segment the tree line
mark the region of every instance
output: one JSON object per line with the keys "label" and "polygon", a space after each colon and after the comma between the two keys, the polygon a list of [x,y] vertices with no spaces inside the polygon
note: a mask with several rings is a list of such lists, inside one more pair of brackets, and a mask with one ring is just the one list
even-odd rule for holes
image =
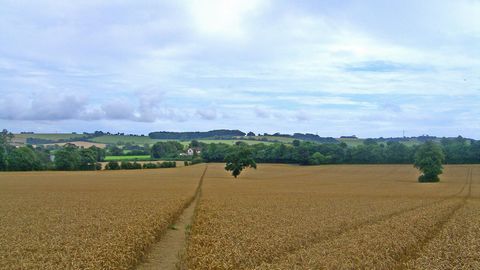
{"label": "tree line", "polygon": [[[278,143],[272,144],[263,144],[247,145],[242,142],[237,142],[237,144],[243,144],[252,152],[252,156],[255,161],[262,163],[288,163],[304,165],[335,164],[413,164],[415,161],[415,154],[422,144],[414,145],[409,146],[400,142],[392,141],[385,143],[379,143],[372,139],[367,139],[362,144],[355,146],[349,146],[344,143],[330,143],[320,144],[312,142],[295,140],[291,145]],[[467,164],[480,163],[480,141],[467,140],[461,137],[450,139],[442,139],[440,142],[436,143],[444,154],[444,164]],[[201,157],[207,162],[223,162],[225,158],[232,150],[234,146],[220,143],[214,144],[205,144],[201,143],[202,147]]]}

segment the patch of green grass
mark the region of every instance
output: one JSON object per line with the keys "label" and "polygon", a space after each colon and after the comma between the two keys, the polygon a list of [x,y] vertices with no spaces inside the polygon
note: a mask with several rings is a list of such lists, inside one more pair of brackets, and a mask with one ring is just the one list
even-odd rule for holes
{"label": "patch of green grass", "polygon": [[143,161],[147,160],[151,160],[153,159],[149,156],[151,155],[137,155],[133,156],[107,156],[105,157],[105,161],[126,161],[141,160]]}
{"label": "patch of green grass", "polygon": [[23,138],[21,139],[31,138],[42,139],[53,140],[62,140],[77,139],[85,137],[85,135],[83,134],[60,133],[36,133],[34,134],[17,134],[13,135],[17,138]]}
{"label": "patch of green grass", "polygon": [[177,230],[179,229],[175,226],[177,225],[171,224],[168,226],[168,229],[173,230]]}
{"label": "patch of green grass", "polygon": [[135,136],[113,135],[102,135],[104,136],[95,137],[90,139],[90,141],[99,143],[112,144],[117,144],[118,142],[127,143],[131,143],[139,145],[149,144],[153,144],[161,140],[158,140],[152,139],[147,136]]}
{"label": "patch of green grass", "polygon": [[[151,145],[157,142],[166,141],[178,141],[186,147],[191,141],[190,140],[186,141],[174,140],[152,139],[147,136],[133,136],[111,135],[105,135],[90,139],[89,141],[98,143],[113,144],[117,144],[118,142],[127,143],[132,143],[138,145],[150,144]],[[228,140],[208,139],[201,139],[197,141],[208,144],[213,143],[223,143],[231,145],[235,144],[238,140],[246,143],[250,145],[253,144],[264,143],[268,144],[272,142],[259,141],[230,139]]]}

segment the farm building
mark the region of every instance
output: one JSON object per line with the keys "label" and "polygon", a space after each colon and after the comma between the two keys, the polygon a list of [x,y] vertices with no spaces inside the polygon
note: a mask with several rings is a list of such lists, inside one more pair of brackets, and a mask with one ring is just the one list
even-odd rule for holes
{"label": "farm building", "polygon": [[187,155],[191,156],[195,154],[199,154],[201,153],[201,149],[197,147],[193,147],[195,148],[189,148],[187,151]]}

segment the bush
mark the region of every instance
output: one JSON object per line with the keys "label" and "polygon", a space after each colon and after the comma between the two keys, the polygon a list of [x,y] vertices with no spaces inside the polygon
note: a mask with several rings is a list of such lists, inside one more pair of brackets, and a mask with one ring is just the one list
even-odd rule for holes
{"label": "bush", "polygon": [[119,170],[120,168],[120,164],[116,161],[112,161],[108,162],[105,168],[107,170]]}
{"label": "bush", "polygon": [[122,170],[123,169],[128,170],[140,169],[142,168],[141,164],[140,164],[136,162],[135,162],[131,163],[133,162],[122,161],[120,166]]}
{"label": "bush", "polygon": [[189,166],[189,162],[188,161],[184,161],[184,166]]}
{"label": "bush", "polygon": [[102,170],[102,164],[98,162],[96,163],[95,164],[95,170]]}
{"label": "bush", "polygon": [[193,158],[190,164],[193,165],[198,164],[203,162],[203,159],[200,157],[197,157]]}
{"label": "bush", "polygon": [[172,168],[176,167],[176,162],[174,161],[165,161],[159,164],[159,168]]}
{"label": "bush", "polygon": [[430,176],[428,177],[424,175],[421,175],[418,179],[419,182],[422,183],[437,182],[441,181],[440,180],[438,176]]}
{"label": "bush", "polygon": [[159,164],[157,163],[144,163],[143,166],[144,169],[152,169],[159,168]]}

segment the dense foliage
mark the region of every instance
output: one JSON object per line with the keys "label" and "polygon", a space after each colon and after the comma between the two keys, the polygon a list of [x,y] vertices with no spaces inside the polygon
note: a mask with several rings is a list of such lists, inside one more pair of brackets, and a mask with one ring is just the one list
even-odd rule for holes
{"label": "dense foliage", "polygon": [[415,155],[415,161],[414,166],[420,170],[422,174],[419,178],[419,182],[438,182],[439,180],[438,175],[442,173],[442,164],[444,161],[445,157],[442,150],[440,146],[436,144],[431,141],[428,141],[421,145],[418,149]]}
{"label": "dense foliage", "polygon": [[247,167],[256,168],[256,162],[254,161],[252,153],[250,149],[244,145],[237,145],[232,148],[230,152],[226,155],[225,159],[226,163],[225,170],[231,171],[233,176],[236,178],[240,175],[241,171]]}
{"label": "dense foliage", "polygon": [[154,158],[173,158],[177,157],[178,154],[183,151],[183,147],[184,148],[182,144],[176,141],[169,141],[165,142],[158,142],[153,145],[151,149],[151,157]]}
{"label": "dense foliage", "polygon": [[[344,143],[329,143],[321,144],[296,140],[291,144],[273,143],[275,144],[255,144],[249,146],[243,143],[244,147],[249,148],[255,161],[263,163],[289,163],[305,165],[330,164],[413,164],[415,160],[415,154],[417,150],[422,144],[409,146],[403,143],[395,141],[389,141],[385,143],[379,143],[375,140],[367,139],[364,143],[357,146],[348,146]],[[473,141],[459,137],[452,139],[444,139],[439,143],[435,143],[445,154],[444,162],[447,164],[459,164],[480,163],[480,141]],[[202,144],[202,151],[201,156],[207,162],[223,162],[225,158],[234,146],[220,143],[216,144]]]}

